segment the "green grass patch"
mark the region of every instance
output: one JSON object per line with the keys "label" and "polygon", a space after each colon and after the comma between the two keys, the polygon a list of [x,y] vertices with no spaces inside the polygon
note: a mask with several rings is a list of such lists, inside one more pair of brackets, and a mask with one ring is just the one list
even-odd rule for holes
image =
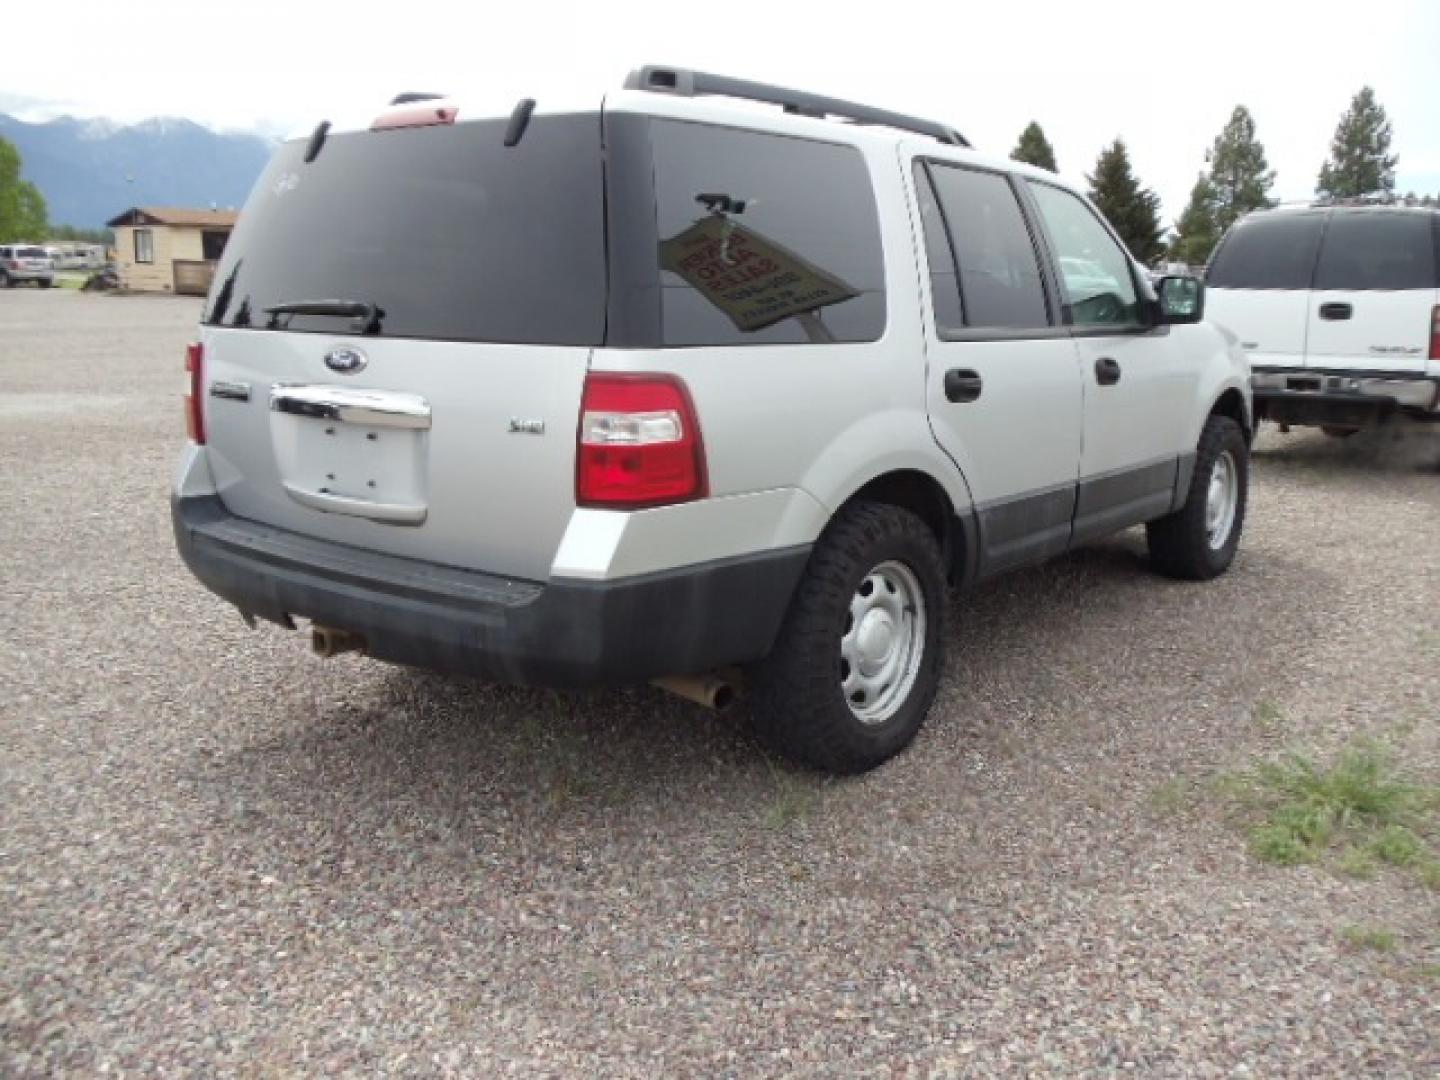
{"label": "green grass patch", "polygon": [[1251,854],[1261,861],[1284,866],[1319,863],[1334,856],[1336,870],[1354,878],[1370,878],[1380,865],[1417,869],[1425,879],[1437,863],[1424,838],[1440,799],[1440,787],[1413,782],[1399,774],[1392,756],[1372,742],[1349,747],[1325,766],[1299,754],[1264,763],[1227,786],[1252,814],[1248,835]]}
{"label": "green grass patch", "polygon": [[1278,705],[1270,701],[1261,701],[1254,706],[1253,715],[1254,719],[1262,728],[1268,732],[1278,729],[1283,721],[1283,714]]}
{"label": "green grass patch", "polygon": [[1353,949],[1388,953],[1394,950],[1396,943],[1396,936],[1393,931],[1379,927],[1344,926],[1339,933],[1340,940]]}

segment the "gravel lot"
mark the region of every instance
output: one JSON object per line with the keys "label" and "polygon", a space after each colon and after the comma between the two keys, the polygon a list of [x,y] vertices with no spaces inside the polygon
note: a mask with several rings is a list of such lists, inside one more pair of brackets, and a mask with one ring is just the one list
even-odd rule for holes
{"label": "gravel lot", "polygon": [[[1440,895],[1393,871],[1368,881],[1257,864],[1206,779],[1294,745],[1326,754],[1360,732],[1390,737],[1422,776],[1440,775],[1440,433],[1413,440],[1264,434],[1246,537],[1234,571],[1206,587],[1166,582],[1147,573],[1139,531],[954,601],[955,643],[936,713],[911,752],[867,777],[835,783],[768,761],[732,715],[713,716],[649,688],[572,697],[447,679],[349,657],[319,662],[301,637],[270,626],[253,631],[184,572],[171,542],[166,488],[181,442],[182,351],[200,306],[182,298],[110,298],[58,291],[0,293],[0,1063],[5,1074],[320,1071],[556,1075],[1032,1073],[1435,1075],[1440,1068]],[[1398,939],[1389,954],[1347,948],[1341,927],[1383,925]],[[1162,801],[1180,777],[1190,797]]]}

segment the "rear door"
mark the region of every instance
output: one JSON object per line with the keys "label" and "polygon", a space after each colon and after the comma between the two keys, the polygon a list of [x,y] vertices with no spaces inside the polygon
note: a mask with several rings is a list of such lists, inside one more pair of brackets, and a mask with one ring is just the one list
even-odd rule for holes
{"label": "rear door", "polygon": [[1310,288],[1326,214],[1324,210],[1287,210],[1254,214],[1233,227],[1216,252],[1207,271],[1206,319],[1234,332],[1256,367],[1304,368],[1310,311]]}
{"label": "rear door", "polygon": [[[600,117],[593,114],[535,115],[518,146],[504,146],[505,122],[478,122],[332,134],[309,163],[304,140],[283,147],[255,188],[219,266],[203,333],[209,456],[220,496],[233,513],[294,531],[384,552],[532,579],[545,577],[574,505],[574,442],[582,388],[591,349],[604,339],[605,265]],[[358,317],[282,309],[303,302],[342,302],[366,313]]]}
{"label": "rear door", "polygon": [[1075,344],[1060,322],[1058,296],[1042,272],[1039,242],[1023,212],[1014,179],[1004,173],[934,161],[916,161],[914,173],[929,272],[930,309],[927,319],[927,404],[935,438],[960,467],[975,499],[980,531],[980,572],[985,575],[1061,552],[1069,546],[1081,449],[1081,378]]}
{"label": "rear door", "polygon": [[1440,299],[1437,276],[1435,215],[1427,211],[1390,209],[1335,210],[1328,222],[1317,267],[1309,309],[1309,362],[1311,367],[1350,371],[1421,372],[1425,370],[1433,308]]}

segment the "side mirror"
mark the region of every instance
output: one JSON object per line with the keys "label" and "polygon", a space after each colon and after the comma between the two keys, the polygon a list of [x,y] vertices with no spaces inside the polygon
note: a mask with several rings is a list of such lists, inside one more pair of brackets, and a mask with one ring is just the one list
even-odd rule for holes
{"label": "side mirror", "polygon": [[1156,286],[1164,324],[1192,324],[1202,321],[1204,309],[1204,284],[1197,278],[1185,276],[1165,276],[1160,279]]}

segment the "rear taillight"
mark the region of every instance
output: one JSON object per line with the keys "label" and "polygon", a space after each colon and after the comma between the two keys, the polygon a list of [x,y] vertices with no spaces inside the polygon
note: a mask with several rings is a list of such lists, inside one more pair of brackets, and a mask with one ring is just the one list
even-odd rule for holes
{"label": "rear taillight", "polygon": [[591,373],[586,377],[578,435],[576,497],[579,506],[638,508],[693,500],[706,495],[706,476],[703,443],[694,407],[684,383],[674,375]]}
{"label": "rear taillight", "polygon": [[186,348],[185,367],[188,379],[184,402],[187,435],[194,443],[203,445],[206,441],[205,436],[203,409],[203,344],[193,343]]}
{"label": "rear taillight", "polygon": [[1432,310],[1432,314],[1428,357],[1430,361],[1440,361],[1440,305],[1436,305]]}

